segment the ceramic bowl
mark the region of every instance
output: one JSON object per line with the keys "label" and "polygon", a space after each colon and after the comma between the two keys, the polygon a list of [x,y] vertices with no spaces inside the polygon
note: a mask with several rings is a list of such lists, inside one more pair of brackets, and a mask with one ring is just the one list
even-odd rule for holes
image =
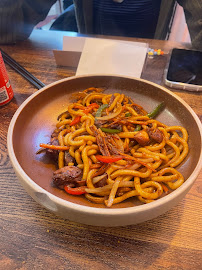
{"label": "ceramic bowl", "polygon": [[[201,123],[196,115],[190,107],[180,98],[165,88],[148,81],[126,77],[108,76],[84,76],[67,78],[53,83],[43,88],[32,95],[20,106],[13,117],[8,130],[8,151],[13,167],[20,182],[25,189],[36,201],[49,210],[62,217],[69,220],[90,225],[103,226],[121,226],[139,223],[148,220],[152,219],[164,213],[173,207],[184,197],[191,187],[199,174],[202,163],[202,132]],[[36,155],[40,143],[47,143],[53,130],[59,114],[66,110],[71,94],[85,89],[92,86],[97,87],[104,87],[108,93],[117,92],[123,93],[133,98],[136,103],[144,107],[147,111],[151,111],[156,105],[163,101],[165,104],[165,110],[156,118],[167,125],[180,125],[186,128],[189,134],[189,153],[187,157],[178,168],[186,180],[181,187],[166,196],[151,203],[142,205],[135,205],[132,198],[124,202],[116,205],[109,209],[102,205],[95,204],[88,202],[85,198],[68,195],[63,191],[56,188],[51,184],[52,180],[52,174],[56,167],[48,161],[45,155]]]}

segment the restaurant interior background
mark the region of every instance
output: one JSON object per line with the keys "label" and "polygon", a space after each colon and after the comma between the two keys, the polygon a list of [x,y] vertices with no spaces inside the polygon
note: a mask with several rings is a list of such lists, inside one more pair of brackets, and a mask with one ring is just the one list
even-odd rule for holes
{"label": "restaurant interior background", "polygon": [[[189,33],[185,19],[185,17],[183,9],[180,5],[176,4],[175,13],[173,19],[171,28],[171,32],[168,38],[168,40],[173,41],[179,42],[179,43],[183,42],[187,43],[191,43],[191,41]],[[65,7],[65,3],[67,6],[67,4],[72,1],[65,0],[67,1],[59,0],[52,6],[45,20],[41,22],[35,27],[36,29],[49,30],[50,27],[55,20],[60,14],[64,12]]]}
{"label": "restaurant interior background", "polygon": [[[63,112],[68,98],[63,98],[63,93],[69,94],[66,87],[66,82],[72,83],[75,79],[75,89],[85,89],[84,81],[91,86],[106,85],[90,79],[82,79],[82,85],[77,83],[76,68],[56,65],[54,51],[62,52],[63,48],[63,37],[69,38],[77,36],[70,32],[54,31],[47,31],[55,20],[63,11],[63,0],[59,0],[51,9],[46,19],[35,27],[42,30],[33,31],[30,38],[15,44],[1,45],[1,49],[11,58],[24,68],[40,81],[47,86],[41,91],[6,63],[6,67],[14,93],[14,97],[7,105],[0,107],[0,255],[0,270],[127,270],[202,270],[202,171],[198,173],[202,163],[201,140],[199,130],[193,122],[193,118],[198,120],[198,127],[201,127],[202,115],[202,92],[173,89],[163,90],[164,73],[169,57],[168,53],[174,48],[189,48],[184,42],[189,43],[190,39],[184,18],[183,10],[178,6],[176,10],[169,41],[161,40],[147,39],[146,42],[151,49],[157,48],[166,52],[163,56],[149,57],[144,69],[137,69],[142,73],[141,78],[149,85],[139,89],[139,81],[137,85],[139,104],[145,105],[149,110],[159,103],[165,100],[167,105],[162,119],[168,119],[168,123],[181,123],[189,129],[190,138],[191,154],[187,164],[192,176],[181,190],[190,190],[183,199],[180,192],[176,192],[182,200],[174,207],[166,213],[155,218],[139,224],[132,224],[137,221],[136,212],[148,219],[148,212],[132,209],[132,214],[125,218],[121,218],[125,213],[116,219],[111,215],[113,222],[128,222],[133,225],[112,227],[104,227],[98,222],[103,221],[102,214],[94,217],[99,226],[88,225],[71,221],[70,217],[63,218],[53,212],[57,198],[52,201],[41,190],[41,186],[35,185],[31,179],[30,186],[37,186],[37,199],[39,203],[27,193],[16,176],[7,149],[14,143],[7,144],[7,134],[12,117],[23,102],[31,104],[32,108],[24,111],[24,115],[34,119],[37,123],[37,127],[24,117],[13,118],[13,124],[17,118],[21,123],[17,129],[24,134],[32,134],[33,141],[21,135],[12,136],[16,142],[16,146],[21,145],[21,159],[26,162],[29,170],[43,179],[43,155],[36,156],[36,152],[39,148],[39,143],[48,141],[53,129],[50,123],[55,122],[59,113]],[[125,84],[115,80],[116,89],[120,93],[127,88]],[[71,216],[77,218],[83,217],[86,223],[91,221],[85,215],[81,215],[76,213]],[[37,98],[44,90],[45,95],[36,102],[29,102],[30,98]],[[55,88],[55,82],[64,81],[65,88]],[[153,209],[149,204],[146,209],[151,209],[150,213],[159,214],[161,209]],[[131,51],[135,54],[134,46],[128,46],[127,57],[131,57]],[[191,112],[190,107],[196,114],[195,118],[186,116],[185,112]],[[46,174],[47,187],[51,189],[49,174]],[[112,60],[117,60],[122,72],[123,66],[120,62],[120,56]],[[29,149],[32,149],[32,160],[25,159],[30,153]],[[90,57],[86,62],[88,66],[91,59],[97,61],[97,57]],[[128,61],[131,65],[138,66],[136,61]],[[168,196],[165,201],[173,205]],[[157,202],[157,206],[162,205],[165,210],[165,204]],[[129,39],[140,44],[139,39]],[[49,110],[49,102],[55,106]],[[62,98],[62,103],[57,99],[57,95]],[[196,165],[197,171],[191,172]],[[129,92],[134,89],[130,85]],[[40,99],[42,105],[38,109]],[[136,69],[132,68],[133,76]],[[70,211],[67,206],[65,213]],[[127,62],[127,72],[130,67]],[[35,166],[41,166],[39,171]],[[176,198],[174,192],[171,198]],[[75,210],[79,208],[75,203]],[[195,161],[200,157],[200,162]],[[66,0],[68,3],[73,0]]]}

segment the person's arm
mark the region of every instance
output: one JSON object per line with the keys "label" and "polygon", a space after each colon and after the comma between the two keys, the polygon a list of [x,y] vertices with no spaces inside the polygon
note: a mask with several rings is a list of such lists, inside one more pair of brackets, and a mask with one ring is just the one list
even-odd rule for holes
{"label": "person's arm", "polygon": [[187,0],[177,0],[178,3],[183,7],[185,15],[187,25],[188,25],[189,32],[191,37],[192,45],[194,49],[202,50],[202,0],[191,0],[193,1]]}
{"label": "person's arm", "polygon": [[45,19],[51,7],[57,0],[0,0],[0,44],[5,44],[14,43],[21,40],[27,39],[31,33],[35,25],[36,25],[41,21]]}

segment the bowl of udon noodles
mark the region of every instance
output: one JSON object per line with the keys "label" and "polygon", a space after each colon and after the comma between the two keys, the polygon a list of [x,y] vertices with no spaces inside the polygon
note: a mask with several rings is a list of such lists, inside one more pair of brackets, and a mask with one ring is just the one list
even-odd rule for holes
{"label": "bowl of udon noodles", "polygon": [[187,194],[197,177],[201,168],[202,160],[201,146],[202,142],[202,133],[201,122],[191,108],[179,97],[164,87],[144,80],[117,76],[98,75],[96,76],[82,76],[67,78],[53,83],[41,89],[29,97],[17,110],[11,121],[8,132],[8,152],[17,177],[24,188],[33,199],[47,209],[68,220],[85,224],[99,226],[122,226],[140,223],[154,218],[164,213],[176,205]]}

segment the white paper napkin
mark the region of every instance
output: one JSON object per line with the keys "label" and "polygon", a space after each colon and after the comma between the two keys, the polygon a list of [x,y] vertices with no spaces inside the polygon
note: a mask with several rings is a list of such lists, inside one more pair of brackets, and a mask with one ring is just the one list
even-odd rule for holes
{"label": "white paper napkin", "polygon": [[135,77],[139,78],[141,75],[143,67],[147,53],[148,45],[147,43],[143,43],[122,41],[103,39],[90,38],[86,38],[85,42],[79,63],[77,70],[76,75],[94,75],[98,74],[117,75],[122,75]]}

